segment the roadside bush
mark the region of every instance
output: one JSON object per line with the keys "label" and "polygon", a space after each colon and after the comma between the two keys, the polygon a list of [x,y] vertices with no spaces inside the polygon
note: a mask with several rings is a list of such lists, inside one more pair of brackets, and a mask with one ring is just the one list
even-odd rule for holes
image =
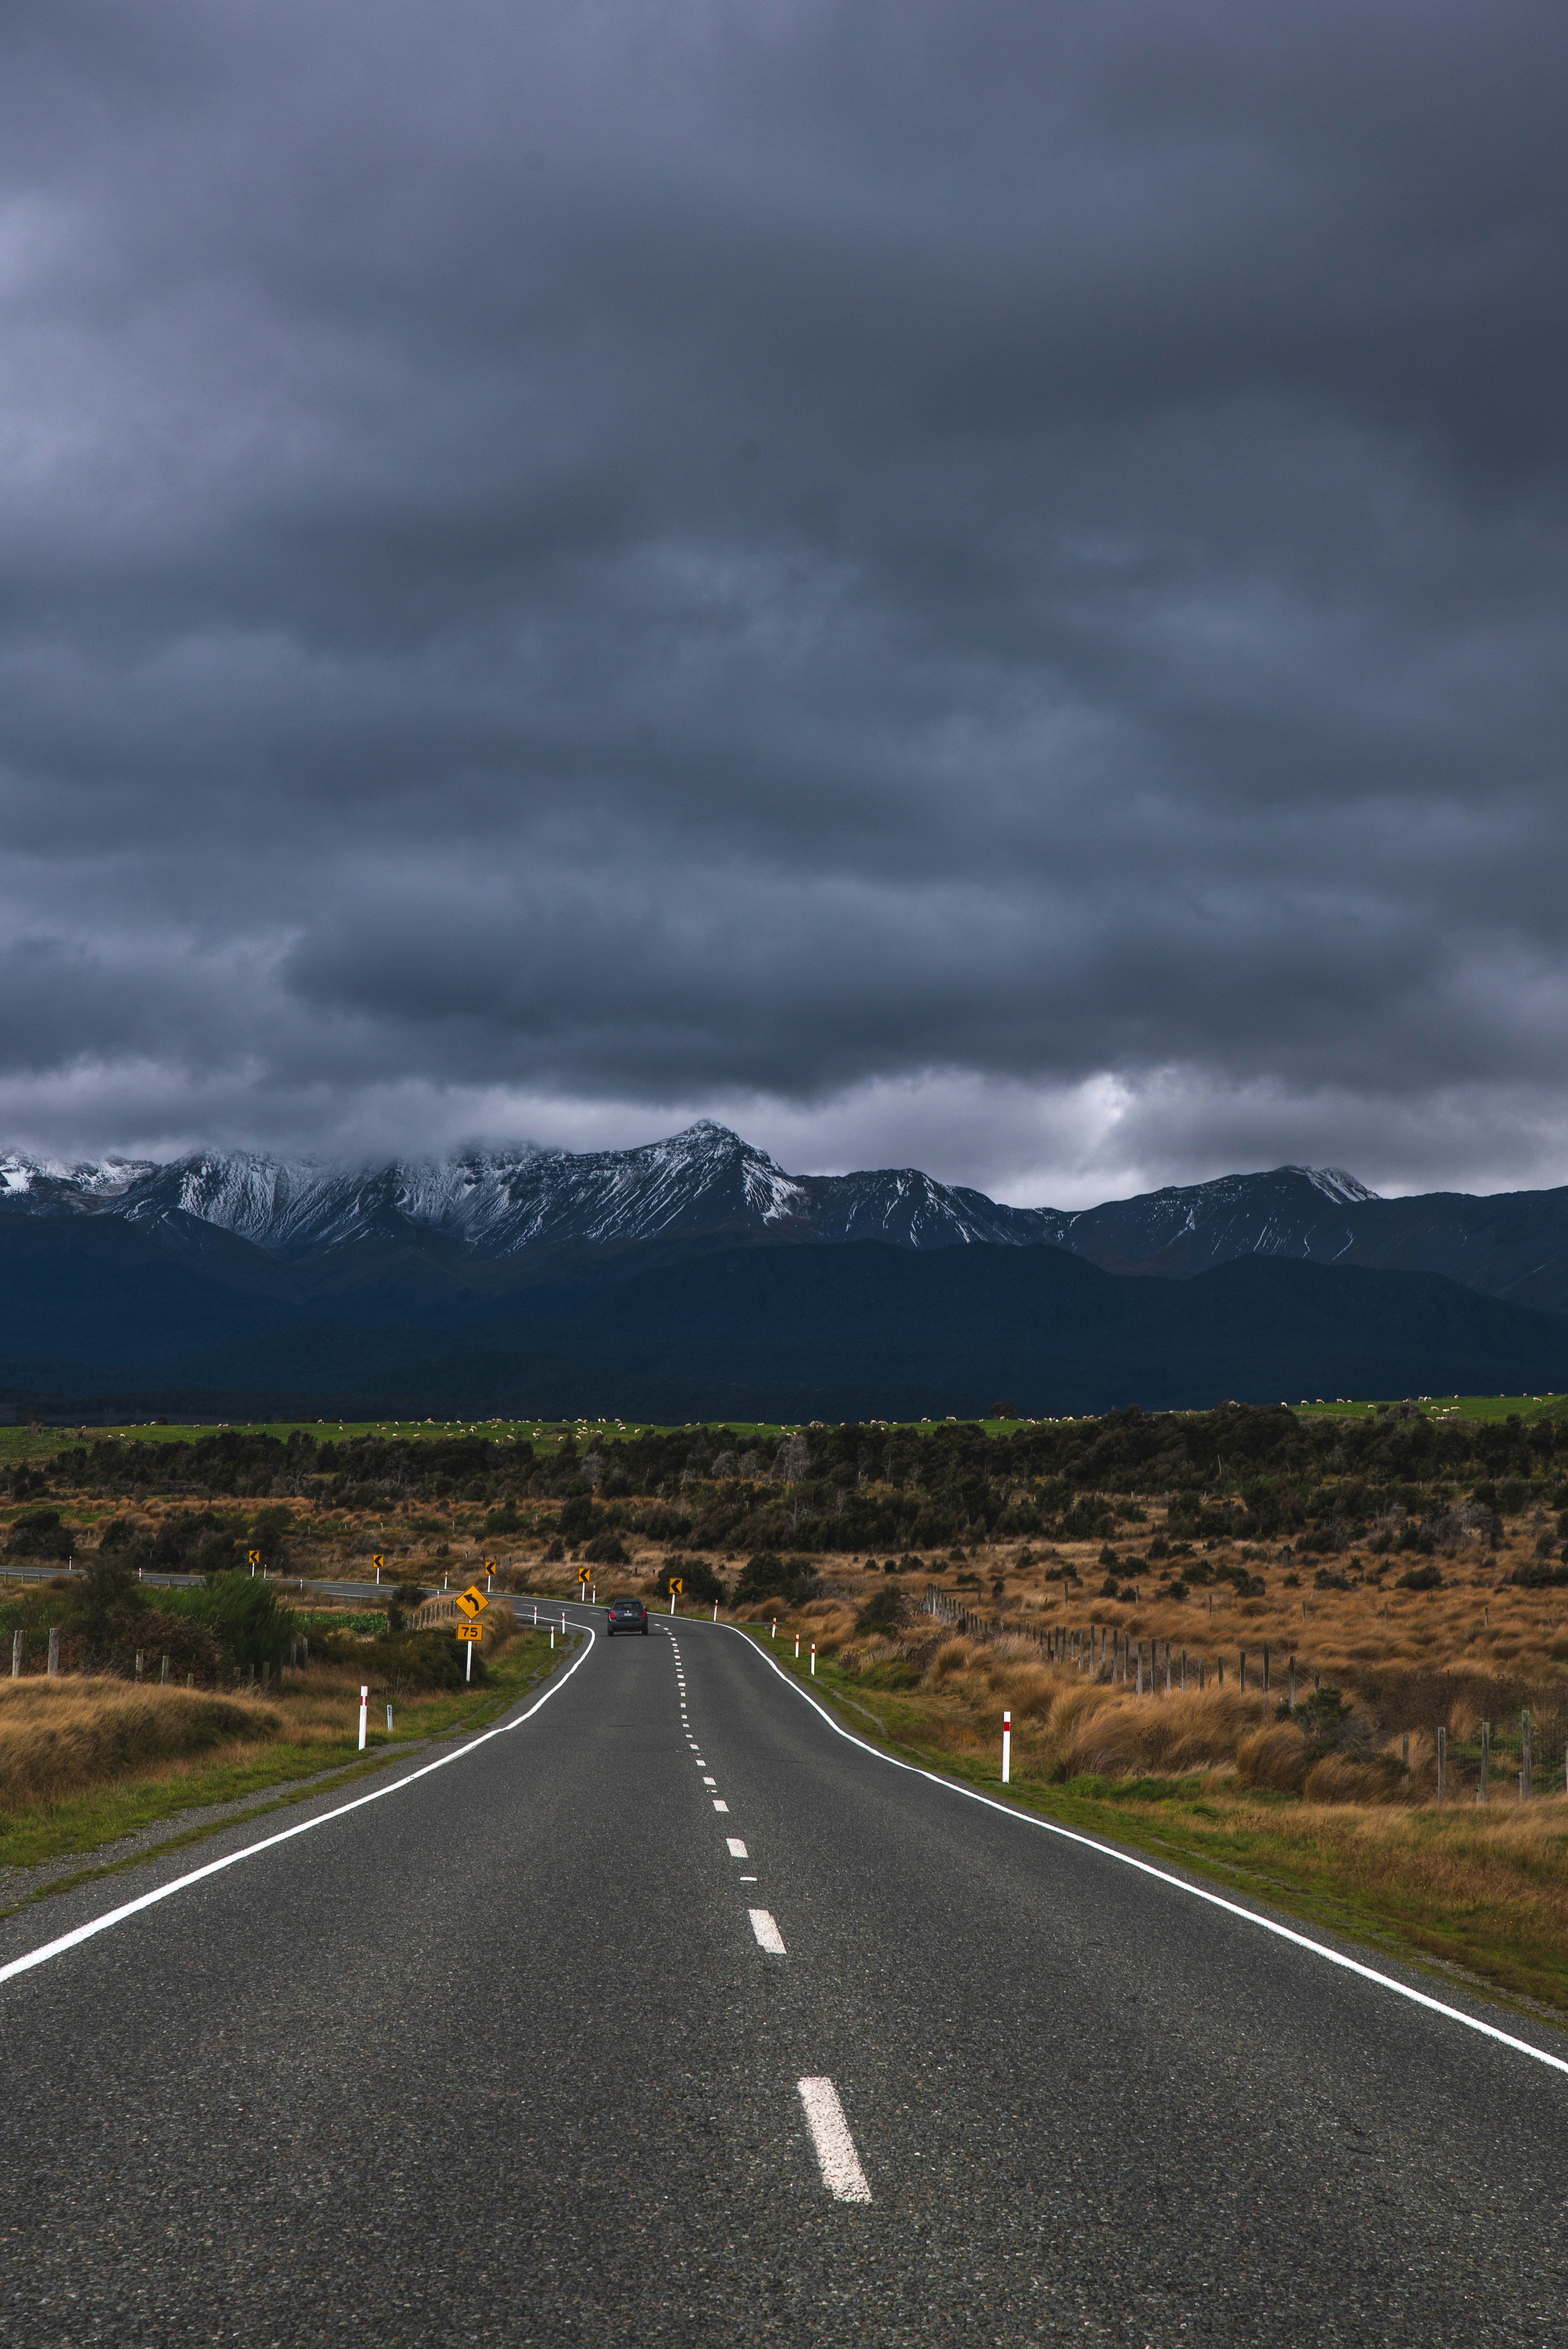
{"label": "roadside bush", "polygon": [[904,1592],[895,1588],[884,1588],[875,1592],[855,1619],[857,1630],[893,1631],[905,1620],[909,1612],[909,1603]]}
{"label": "roadside bush", "polygon": [[1395,1587],[1414,1591],[1428,1591],[1444,1588],[1442,1573],[1434,1564],[1408,1571],[1398,1578]]}
{"label": "roadside bush", "polygon": [[294,1612],[278,1603],[275,1586],[263,1577],[236,1572],[220,1572],[198,1588],[160,1594],[170,1609],[206,1626],[228,1654],[241,1668],[282,1663],[295,1629]]}
{"label": "roadside bush", "polygon": [[624,1567],[631,1563],[630,1556],[617,1533],[613,1530],[605,1530],[596,1535],[581,1552],[583,1559],[587,1563]]}
{"label": "roadside bush", "polygon": [[1568,1586],[1568,1565],[1554,1565],[1550,1559],[1539,1558],[1518,1567],[1511,1578],[1517,1587],[1531,1589]]}
{"label": "roadside bush", "polygon": [[787,1562],[774,1552],[759,1552],[749,1557],[737,1583],[734,1596],[737,1606],[753,1606],[769,1598],[790,1607],[799,1607],[816,1596],[820,1588],[820,1578],[809,1565],[796,1558]]}
{"label": "roadside bush", "polygon": [[708,1562],[701,1557],[683,1557],[677,1555],[668,1559],[655,1586],[659,1596],[669,1598],[672,1578],[682,1579],[684,1595],[707,1605],[727,1598],[726,1585]]}
{"label": "roadside bush", "polygon": [[397,1587],[391,1595],[387,1608],[387,1623],[388,1631],[395,1635],[407,1629],[410,1619],[426,1599],[422,1586],[411,1583]]}
{"label": "roadside bush", "polygon": [[574,1546],[593,1538],[594,1528],[594,1510],[591,1494],[586,1492],[569,1497],[562,1507],[559,1521],[559,1537],[567,1546]]}
{"label": "roadside bush", "polygon": [[57,1510],[42,1510],[19,1520],[14,1525],[6,1545],[7,1553],[15,1556],[45,1559],[66,1559],[73,1554],[77,1537],[75,1529],[63,1523]]}
{"label": "roadside bush", "polygon": [[[1320,1743],[1334,1737],[1353,1709],[1336,1686],[1324,1686],[1299,1701],[1294,1719],[1304,1734]],[[1283,1700],[1280,1712],[1285,1713]]]}

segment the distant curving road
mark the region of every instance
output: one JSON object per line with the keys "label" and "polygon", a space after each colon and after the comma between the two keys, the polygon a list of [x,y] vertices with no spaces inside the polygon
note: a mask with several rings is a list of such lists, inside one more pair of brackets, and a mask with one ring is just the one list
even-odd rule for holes
{"label": "distant curving road", "polygon": [[[0,1972],[154,1890],[177,1889],[1,1981],[7,2245],[0,2273],[0,2342],[31,2344],[557,2344],[1182,2343],[1487,2344],[1568,2343],[1568,2038],[1459,1995],[1440,2013],[1160,1878],[892,1765],[839,1733],[737,1633],[658,1617],[650,1638],[597,1639],[527,1720],[418,1775],[407,1758],[346,1796],[329,1795],[0,1920]],[[1517,2048],[1466,2027],[1466,2013],[1522,2042]],[[234,1865],[184,1878],[283,1833]]]}

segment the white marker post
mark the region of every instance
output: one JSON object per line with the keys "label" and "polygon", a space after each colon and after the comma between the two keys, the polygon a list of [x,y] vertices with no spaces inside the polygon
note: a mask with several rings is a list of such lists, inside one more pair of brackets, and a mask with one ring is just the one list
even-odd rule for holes
{"label": "white marker post", "polygon": [[717,1599],[713,1603],[713,1620],[717,1623]]}
{"label": "white marker post", "polygon": [[1011,1738],[1010,1710],[1006,1710],[1004,1715],[1002,1746],[1002,1782],[1005,1785],[1010,1783],[1010,1744]]}
{"label": "white marker post", "polygon": [[800,1650],[800,1638],[798,1630],[795,1636],[794,1656],[798,1660]]}
{"label": "white marker post", "polygon": [[771,1639],[776,1640],[777,1632],[777,1619],[776,1618],[772,1619],[770,1636]]}
{"label": "white marker post", "polygon": [[362,1686],[358,1726],[358,1748],[362,1751],[366,1749],[367,1737],[367,1711],[368,1691],[367,1686]]}
{"label": "white marker post", "polygon": [[811,1677],[815,1675],[816,1668],[816,1644],[813,1640],[810,1644],[810,1670]]}

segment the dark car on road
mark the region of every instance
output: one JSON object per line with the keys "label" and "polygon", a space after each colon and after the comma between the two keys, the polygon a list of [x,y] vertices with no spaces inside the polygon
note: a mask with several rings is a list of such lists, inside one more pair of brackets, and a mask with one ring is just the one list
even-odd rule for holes
{"label": "dark car on road", "polygon": [[606,1637],[614,1637],[616,1631],[648,1633],[648,1619],[646,1609],[641,1600],[634,1597],[620,1597],[611,1601],[606,1611]]}

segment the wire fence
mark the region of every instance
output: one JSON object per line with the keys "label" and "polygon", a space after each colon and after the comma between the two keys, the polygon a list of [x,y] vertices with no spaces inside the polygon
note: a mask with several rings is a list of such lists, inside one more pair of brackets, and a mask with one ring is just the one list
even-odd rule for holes
{"label": "wire fence", "polygon": [[[1371,1671],[1356,1689],[1376,1735],[1387,1745],[1398,1737],[1402,1772],[1419,1771],[1440,1799],[1520,1799],[1568,1792],[1568,1687],[1500,1681],[1471,1671]],[[1032,1647],[1042,1660],[1149,1697],[1226,1688],[1276,1698],[1282,1717],[1302,1716],[1304,1728],[1316,1699],[1352,1677],[1336,1670],[1331,1680],[1309,1659],[1265,1641],[1251,1649],[1191,1651],[1168,1640],[1135,1640],[1114,1625],[1032,1627],[999,1620],[963,1606],[932,1585],[923,1599],[923,1611],[956,1633],[979,1642],[1008,1642]],[[1456,1735],[1454,1718],[1462,1713],[1467,1725]]]}

